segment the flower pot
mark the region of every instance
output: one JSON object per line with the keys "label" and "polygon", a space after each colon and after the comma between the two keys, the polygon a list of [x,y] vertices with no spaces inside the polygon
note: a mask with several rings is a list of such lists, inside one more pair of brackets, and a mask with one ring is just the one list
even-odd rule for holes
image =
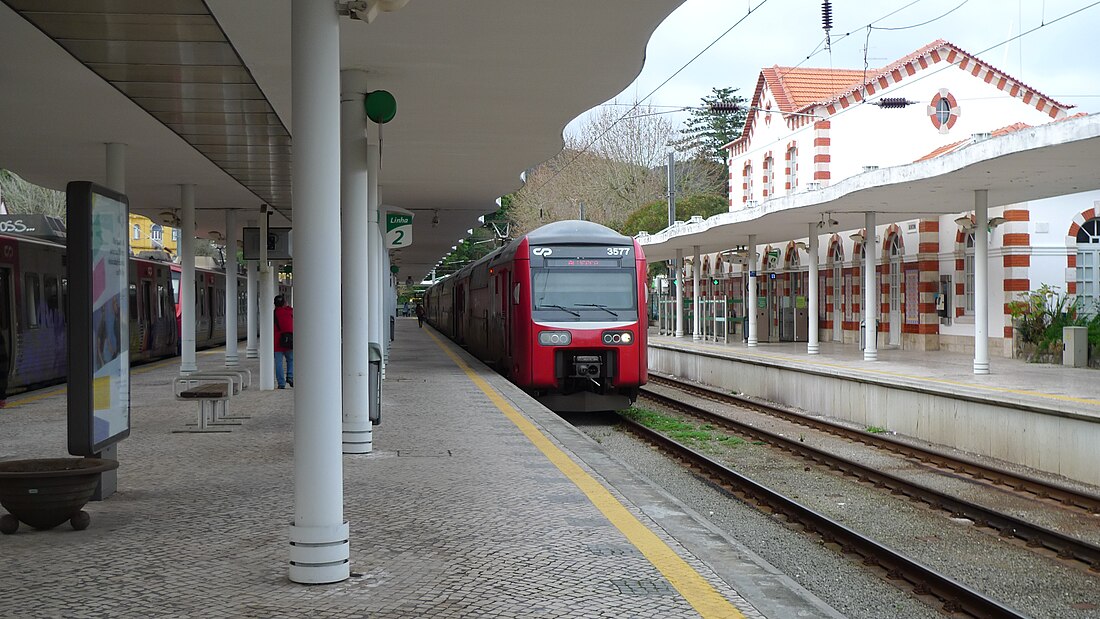
{"label": "flower pot", "polygon": [[0,461],[0,504],[11,513],[0,517],[0,531],[6,534],[15,533],[20,521],[39,530],[51,529],[69,519],[74,529],[81,530],[88,526],[91,518],[81,509],[90,499],[98,484],[101,473],[117,468],[118,461],[92,458],[54,458]]}

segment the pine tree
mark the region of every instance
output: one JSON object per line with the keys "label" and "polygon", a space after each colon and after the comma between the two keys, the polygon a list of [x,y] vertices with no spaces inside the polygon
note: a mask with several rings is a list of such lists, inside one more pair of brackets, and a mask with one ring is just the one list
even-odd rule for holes
{"label": "pine tree", "polygon": [[721,150],[722,146],[738,138],[747,117],[748,103],[746,99],[735,94],[739,89],[730,87],[712,88],[712,95],[703,97],[701,106],[690,111],[690,116],[685,122],[686,127],[681,132],[681,138],[674,143],[678,152],[695,154],[724,165],[727,158],[725,151]]}

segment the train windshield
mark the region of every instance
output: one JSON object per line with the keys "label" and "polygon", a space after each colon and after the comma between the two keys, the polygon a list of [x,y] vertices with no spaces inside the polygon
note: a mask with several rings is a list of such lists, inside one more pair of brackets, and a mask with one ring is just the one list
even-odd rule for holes
{"label": "train windshield", "polygon": [[590,270],[562,269],[532,269],[533,310],[563,310],[576,314],[580,311],[606,313],[625,319],[631,318],[636,310],[635,272],[629,269],[594,269]]}

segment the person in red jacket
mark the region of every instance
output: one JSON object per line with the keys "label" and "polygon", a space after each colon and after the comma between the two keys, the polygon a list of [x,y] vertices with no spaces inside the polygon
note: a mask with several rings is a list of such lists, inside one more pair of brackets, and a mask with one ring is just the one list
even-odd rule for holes
{"label": "person in red jacket", "polygon": [[[294,362],[293,357],[293,308],[286,304],[284,295],[277,295],[274,300],[274,355],[276,379],[278,389],[285,389],[286,385],[293,387]],[[285,363],[285,378],[284,375],[284,359]]]}

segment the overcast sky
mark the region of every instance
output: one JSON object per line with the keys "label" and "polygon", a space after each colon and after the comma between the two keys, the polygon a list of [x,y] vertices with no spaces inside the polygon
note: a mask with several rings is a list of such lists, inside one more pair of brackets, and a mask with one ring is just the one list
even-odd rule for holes
{"label": "overcast sky", "polygon": [[[687,0],[655,32],[648,46],[645,65],[639,77],[615,99],[622,104],[641,99],[653,106],[694,106],[715,87],[738,87],[741,95],[750,98],[761,68],[775,65],[863,69],[865,44],[869,67],[884,66],[941,37],[1058,101],[1076,106],[1075,111],[1100,112],[1100,0],[879,0],[873,3],[860,0],[832,0],[831,52],[825,49],[820,0]],[[684,113],[669,115],[675,123],[683,122]],[[691,59],[717,39],[716,43],[690,64]]]}

